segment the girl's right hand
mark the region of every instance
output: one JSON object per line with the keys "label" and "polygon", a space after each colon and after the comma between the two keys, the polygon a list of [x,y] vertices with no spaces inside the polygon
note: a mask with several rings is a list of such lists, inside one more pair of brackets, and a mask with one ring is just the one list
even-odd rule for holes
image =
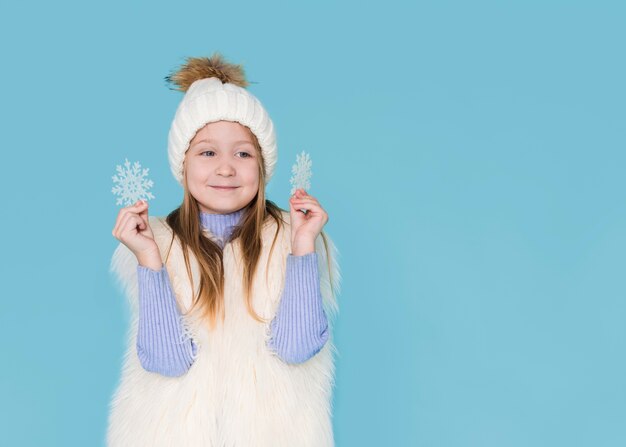
{"label": "girl's right hand", "polygon": [[112,232],[113,236],[129,248],[135,255],[141,264],[145,265],[150,264],[156,266],[161,264],[161,259],[158,247],[154,239],[154,235],[148,221],[148,203],[143,201],[139,201],[132,205],[121,209],[118,214],[115,226]]}

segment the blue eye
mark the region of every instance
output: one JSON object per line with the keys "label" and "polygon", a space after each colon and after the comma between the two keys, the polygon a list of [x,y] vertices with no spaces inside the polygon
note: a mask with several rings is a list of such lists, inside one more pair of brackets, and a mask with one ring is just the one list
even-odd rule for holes
{"label": "blue eye", "polygon": [[[244,154],[246,155],[241,158],[251,158],[253,157],[250,153],[241,151],[242,152],[237,152],[240,154]],[[206,150],[208,151],[199,152],[201,153],[199,155],[203,156],[205,154],[210,153],[215,154],[215,152],[210,150]]]}

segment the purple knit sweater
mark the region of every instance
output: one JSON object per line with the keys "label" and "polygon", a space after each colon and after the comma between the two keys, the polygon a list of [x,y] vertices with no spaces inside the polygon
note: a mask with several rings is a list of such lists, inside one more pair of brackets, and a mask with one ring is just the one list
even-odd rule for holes
{"label": "purple knit sweater", "polygon": [[[275,318],[271,322],[271,336],[267,347],[278,355],[285,363],[301,363],[309,359],[319,352],[328,339],[328,322],[322,303],[319,278],[317,252],[312,252],[301,256],[287,255],[285,284]],[[198,348],[192,339],[183,337],[180,312],[177,305],[165,265],[158,271],[139,264],[137,267],[139,287],[139,319],[137,341],[137,352],[142,366],[146,370],[168,376],[180,376],[186,373],[193,363]],[[243,209],[227,214],[212,214],[201,212],[201,225],[219,239],[219,243],[222,247],[243,215]]]}

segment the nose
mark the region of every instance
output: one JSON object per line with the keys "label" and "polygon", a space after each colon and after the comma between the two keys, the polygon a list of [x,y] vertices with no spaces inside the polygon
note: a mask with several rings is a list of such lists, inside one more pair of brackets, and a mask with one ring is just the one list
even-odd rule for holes
{"label": "nose", "polygon": [[223,162],[217,167],[216,172],[219,175],[230,176],[234,175],[235,171],[235,169],[234,168],[230,162],[226,160],[226,161]]}

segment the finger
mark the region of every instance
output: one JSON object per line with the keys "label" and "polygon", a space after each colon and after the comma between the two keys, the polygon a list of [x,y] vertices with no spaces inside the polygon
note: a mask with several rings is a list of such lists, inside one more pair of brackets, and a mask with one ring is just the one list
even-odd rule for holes
{"label": "finger", "polygon": [[135,213],[141,209],[142,209],[141,201],[137,201],[135,204],[122,208],[118,214],[117,220],[113,232],[117,232],[122,228],[120,224],[124,219],[125,216],[129,213]]}
{"label": "finger", "polygon": [[140,210],[139,215],[147,222],[148,222],[148,218],[149,206],[147,200],[146,202],[142,202],[142,203],[138,208],[139,212]]}
{"label": "finger", "polygon": [[315,197],[311,196],[301,196],[297,197],[291,197],[290,200],[312,200],[317,201],[317,199]]}
{"label": "finger", "polygon": [[139,226],[142,230],[145,225],[142,219],[135,213],[127,213],[120,224],[120,227],[118,233],[118,239],[124,239],[130,235],[134,235],[138,232],[137,227]]}
{"label": "finger", "polygon": [[114,237],[121,241],[121,231],[126,220],[128,214],[120,212],[118,215],[117,221],[114,229],[113,232]]}
{"label": "finger", "polygon": [[302,200],[311,201],[315,203],[319,204],[319,201],[317,199],[309,197],[303,197],[299,198],[295,198],[291,200]]}
{"label": "finger", "polygon": [[[127,221],[126,217],[129,215],[138,215],[142,212],[147,210],[147,202],[144,203],[139,201],[133,205],[123,208],[120,212],[120,224],[118,224],[117,229],[118,232],[124,229],[123,222]],[[147,213],[145,217],[146,222],[148,222],[147,217]]]}
{"label": "finger", "polygon": [[316,200],[308,199],[302,198],[304,199],[294,199],[290,202],[293,204],[310,204],[315,205],[319,207],[321,207],[321,205]]}
{"label": "finger", "polygon": [[290,202],[292,204],[314,204],[319,206],[319,203],[315,200],[303,198],[299,198],[301,199],[291,199]]}
{"label": "finger", "polygon": [[313,198],[313,196],[312,196],[306,192],[307,191],[303,189],[299,189],[296,191],[296,195],[299,197],[306,197]]}
{"label": "finger", "polygon": [[131,221],[133,217],[134,214],[130,213],[125,213],[122,218],[119,225],[117,233],[119,239],[124,239],[126,236],[128,232],[128,228],[130,227],[129,221]]}
{"label": "finger", "polygon": [[310,204],[305,204],[297,205],[299,204],[294,204],[294,209],[299,209],[303,208],[307,210],[307,215],[313,215],[317,217],[321,216],[322,217],[327,221],[328,219],[328,215],[326,211],[322,207],[317,204],[312,204],[308,203]]}
{"label": "finger", "polygon": [[133,234],[137,232],[141,231],[145,229],[146,225],[142,218],[136,214],[130,214],[126,222],[125,230],[125,234]]}
{"label": "finger", "polygon": [[293,199],[309,199],[318,201],[317,200],[314,196],[313,196],[306,194],[298,194],[300,195],[290,197]]}
{"label": "finger", "polygon": [[115,237],[119,239],[121,238],[123,232],[130,214],[127,209],[122,209],[124,210],[120,210],[120,212],[118,216],[118,220],[115,227],[114,232]]}
{"label": "finger", "polygon": [[318,204],[314,202],[310,201],[294,201],[291,205],[293,209],[305,209],[311,213],[316,214],[324,211],[322,207]]}
{"label": "finger", "polygon": [[148,228],[148,222],[146,217],[144,217],[143,213],[142,213],[134,215],[136,216],[137,227],[138,226],[140,230],[141,231],[142,231]]}
{"label": "finger", "polygon": [[291,200],[289,204],[291,209],[295,210],[306,209],[310,208],[315,204],[311,202],[307,202],[300,200]]}

